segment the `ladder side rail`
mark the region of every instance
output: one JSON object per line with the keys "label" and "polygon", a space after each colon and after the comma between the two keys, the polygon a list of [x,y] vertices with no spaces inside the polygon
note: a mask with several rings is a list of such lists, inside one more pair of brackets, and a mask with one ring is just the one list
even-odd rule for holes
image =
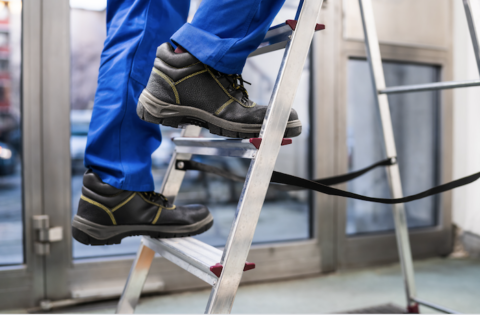
{"label": "ladder side rail", "polygon": [[212,290],[206,309],[206,313],[230,313],[232,308],[234,299],[243,273],[244,264],[247,258],[261,210],[278,153],[293,102],[314,33],[317,18],[324,0],[305,0],[298,22],[296,30],[293,34],[292,39],[287,46],[274,89],[259,137],[263,139],[262,144],[255,158],[250,166],[231,230],[226,244],[221,263],[224,267],[221,275]]}
{"label": "ladder side rail", "polygon": [[144,285],[155,254],[153,250],[144,245],[142,241],[140,245],[136,258],[132,266],[119,302],[116,309],[116,314],[133,314],[140,297]]}
{"label": "ladder side rail", "polygon": [[475,0],[463,0],[463,3],[467,20],[469,30],[474,51],[476,61],[478,70],[480,76],[480,49],[479,44],[480,40],[479,35],[480,37],[480,5],[479,1]]}
{"label": "ladder side rail", "polygon": [[[386,87],[381,57],[372,4],[371,0],[359,0],[362,22],[364,31],[367,56],[372,75],[372,80],[377,106],[379,107],[384,139],[386,153],[388,158],[396,158],[397,155],[389,106],[387,95],[378,93],[378,91]],[[405,285],[408,306],[413,307],[416,305],[414,300],[416,293],[413,265],[406,217],[404,204],[395,204],[393,210],[396,236],[399,254]],[[391,192],[392,198],[399,198],[403,197],[398,163],[386,168]]]}
{"label": "ladder side rail", "polygon": [[[117,307],[116,313],[128,314],[133,313],[140,297],[142,289],[146,280],[155,252],[145,245],[144,238],[143,238],[127,279],[125,286]],[[182,171],[175,169],[176,159],[191,160],[191,154],[180,154],[174,153],[171,160],[168,168],[160,191],[173,203],[182,183],[186,171]],[[189,126],[183,130],[181,136],[188,137],[198,137],[201,131],[200,127],[194,126]]]}
{"label": "ladder side rail", "polygon": [[[176,169],[176,163],[178,159],[183,160],[190,160],[192,155],[193,154],[182,153],[178,153],[174,152],[163,181],[162,185],[160,189],[160,193],[167,197],[169,201],[173,204],[182,184],[185,175],[185,171],[179,170]],[[197,126],[189,125],[181,132],[181,137],[199,137],[201,130],[201,128]]]}

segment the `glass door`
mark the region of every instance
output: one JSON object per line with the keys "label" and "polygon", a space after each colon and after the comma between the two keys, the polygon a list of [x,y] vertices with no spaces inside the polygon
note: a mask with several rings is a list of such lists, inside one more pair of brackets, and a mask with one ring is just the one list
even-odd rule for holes
{"label": "glass door", "polygon": [[[373,3],[386,83],[388,87],[446,81],[452,78],[452,51],[449,41],[452,35],[448,27],[451,16],[450,1],[429,1],[421,2],[409,0],[399,3],[383,3],[377,0]],[[393,94],[388,96],[404,195],[411,195],[451,180],[452,156],[452,100],[450,91],[428,91],[415,93]],[[339,62],[341,75],[338,76],[339,98],[338,159],[341,173],[358,169],[383,159],[385,155],[379,113],[374,101],[374,93],[371,82],[372,78],[365,56],[365,47],[358,1],[346,0],[342,4],[343,36],[339,46]],[[338,200],[337,205],[337,253],[338,265],[344,267],[359,266],[398,261],[398,257],[391,206],[354,200]],[[414,258],[446,255],[452,250],[451,192],[405,204],[412,253]],[[385,169],[377,169],[343,186],[346,190],[363,195],[390,198]],[[434,14],[427,8],[435,3],[438,11]],[[402,22],[407,16],[410,22],[407,26]],[[414,32],[420,28],[423,32]]]}
{"label": "glass door", "polygon": [[33,231],[33,216],[42,214],[41,176],[39,171],[41,167],[41,109],[39,105],[39,80],[40,72],[37,66],[40,61],[37,42],[31,39],[40,37],[38,25],[40,20],[41,2],[31,1],[22,4],[22,0],[11,0],[9,1],[0,1],[0,310],[33,307],[44,299],[44,257],[35,252],[36,235]]}
{"label": "glass door", "polygon": [[[318,273],[320,269],[319,247],[314,232],[313,218],[315,210],[310,193],[298,191],[286,193],[271,189],[268,193],[257,228],[249,261],[259,261],[256,271],[245,274],[244,281],[255,281],[304,274]],[[76,213],[81,191],[84,169],[83,162],[89,123],[92,115],[100,57],[105,39],[106,1],[90,1],[70,1],[70,23],[71,67],[70,77],[71,87],[70,118],[69,141],[70,154],[67,158],[71,161],[70,193],[69,217]],[[71,239],[70,264],[67,268],[70,297],[80,299],[102,296],[119,296],[122,290],[140,241],[140,237],[130,237],[122,240],[121,245],[101,246],[86,246]],[[221,247],[225,244],[235,213],[237,203],[243,184],[230,182],[216,176],[190,171],[186,176],[177,199],[176,204],[202,203],[207,205],[215,218],[215,224],[211,229],[197,238],[211,245]],[[277,170],[304,177],[310,177],[311,146],[310,141],[315,129],[310,123],[311,100],[310,95],[310,73],[311,65],[307,63],[294,106],[304,126],[302,135],[294,139],[293,144],[283,148],[276,165]],[[253,85],[247,87],[252,100],[260,104],[268,103],[284,51],[277,52],[249,59],[242,76]],[[144,289],[148,293],[200,287],[205,285],[193,276],[159,257],[154,262]],[[171,138],[179,135],[181,130],[160,126],[163,140],[161,145],[152,155],[152,171],[157,191],[160,185],[174,149]],[[250,161],[233,158],[194,157],[197,161],[216,166],[239,175],[245,175]],[[298,0],[287,1],[273,24],[282,23],[295,16]],[[190,19],[201,1],[191,1]],[[203,137],[216,137],[204,131]]]}

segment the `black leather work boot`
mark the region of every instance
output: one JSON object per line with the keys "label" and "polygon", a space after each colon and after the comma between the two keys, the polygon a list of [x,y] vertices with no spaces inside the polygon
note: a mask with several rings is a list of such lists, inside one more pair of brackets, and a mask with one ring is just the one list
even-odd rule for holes
{"label": "black leather work boot", "polygon": [[167,200],[163,195],[152,192],[135,192],[118,189],[105,183],[89,169],[85,174],[83,180],[82,194],[79,204],[78,211],[72,222],[72,235],[79,242],[88,245],[103,245],[120,244],[122,239],[128,236],[141,235],[148,235],[154,238],[166,238],[191,236],[207,231],[213,224],[213,218],[206,206],[200,205],[175,206],[169,204]]}
{"label": "black leather work boot", "polygon": [[[137,113],[141,119],[154,123],[174,127],[185,124],[193,124],[209,129],[211,133],[228,137],[239,138],[249,138],[258,137],[265,115],[267,106],[258,105],[250,100],[247,92],[243,85],[244,81],[240,75],[228,75],[217,71],[201,62],[188,52],[182,53],[175,53],[172,46],[168,43],[163,43],[157,50],[154,66],[146,88],[142,92],[137,105]],[[303,128],[296,112],[292,109],[285,132],[283,137],[297,137]]]}

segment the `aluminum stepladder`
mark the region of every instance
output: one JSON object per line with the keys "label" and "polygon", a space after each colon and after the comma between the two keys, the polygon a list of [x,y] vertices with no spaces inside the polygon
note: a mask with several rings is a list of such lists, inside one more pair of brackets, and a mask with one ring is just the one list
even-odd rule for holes
{"label": "aluminum stepladder", "polygon": [[[437,90],[476,86],[480,86],[480,79],[466,81],[444,82],[394,87],[386,87],[380,51],[379,41],[376,30],[372,0],[359,0],[362,21],[368,62],[371,70],[376,103],[379,108],[382,125],[386,155],[391,158],[396,159],[397,155],[387,94]],[[404,204],[395,204],[393,210],[396,236],[401,266],[404,279],[409,313],[419,313],[419,304],[446,313],[457,313],[446,308],[417,298],[414,277],[414,273]],[[474,0],[455,0],[463,2],[476,60],[480,74],[480,51],[479,47],[480,37],[480,4]],[[387,167],[387,172],[392,198],[399,198],[403,197],[401,182],[398,163]]]}
{"label": "aluminum stepladder", "polygon": [[252,268],[252,264],[246,262],[260,213],[279,151],[290,112],[315,30],[323,29],[315,23],[322,7],[323,0],[301,0],[296,18],[297,22],[290,22],[271,28],[260,46],[251,56],[257,55],[279,49],[286,48],[259,138],[242,140],[226,139],[210,139],[194,138],[199,136],[201,128],[187,125],[180,138],[174,139],[176,149],[167,171],[160,192],[173,202],[180,188],[185,173],[179,160],[190,160],[193,154],[233,156],[252,159],[236,212],[235,218],[223,252],[191,237],[171,239],[154,239],[144,236],[117,307],[116,313],[133,313],[138,301],[155,253],[176,264],[213,286],[205,313],[230,313],[237,290],[244,270]]}

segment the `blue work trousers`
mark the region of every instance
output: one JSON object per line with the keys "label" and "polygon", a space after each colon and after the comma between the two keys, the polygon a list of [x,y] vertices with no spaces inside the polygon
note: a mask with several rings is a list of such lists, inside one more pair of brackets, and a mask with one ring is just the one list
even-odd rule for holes
{"label": "blue work trousers", "polygon": [[97,88],[85,155],[85,166],[93,170],[105,182],[119,189],[135,191],[151,191],[155,189],[151,172],[151,156],[161,143],[161,135],[159,126],[141,120],[136,113],[136,106],[139,96],[146,85],[152,69],[157,47],[168,40],[183,47],[204,63],[219,71],[230,74],[241,73],[248,55],[257,48],[285,0],[203,0],[191,22],[186,24],[190,4],[190,0],[107,0],[107,36],[102,53]]}

